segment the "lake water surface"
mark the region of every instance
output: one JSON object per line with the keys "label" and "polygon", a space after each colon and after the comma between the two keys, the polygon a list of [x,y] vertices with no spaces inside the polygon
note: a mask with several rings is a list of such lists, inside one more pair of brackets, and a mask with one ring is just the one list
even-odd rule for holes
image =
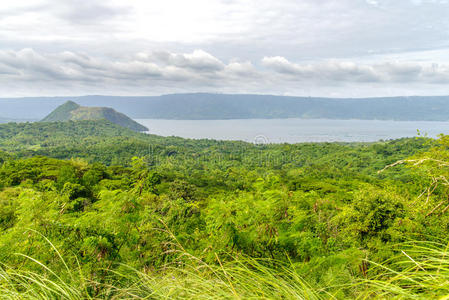
{"label": "lake water surface", "polygon": [[149,128],[149,133],[165,136],[176,136],[197,139],[238,140],[260,143],[288,143],[311,142],[367,142],[417,136],[417,130],[431,137],[435,137],[442,133],[449,134],[449,122],[407,121],[354,120],[306,119],[249,119],[227,120],[174,120],[152,119],[137,119],[136,121]]}

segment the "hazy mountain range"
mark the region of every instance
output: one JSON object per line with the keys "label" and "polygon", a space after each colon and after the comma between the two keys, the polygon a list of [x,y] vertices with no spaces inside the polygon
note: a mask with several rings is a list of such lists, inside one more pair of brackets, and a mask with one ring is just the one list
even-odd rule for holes
{"label": "hazy mountain range", "polygon": [[20,98],[0,98],[0,116],[6,120],[16,119],[25,120],[40,120],[50,113],[54,109],[68,100],[72,100],[83,106],[107,106],[121,112],[134,119],[154,118],[159,119],[236,119],[259,118],[318,118],[341,119],[362,119],[447,121],[449,120],[449,96],[429,96],[347,99],[349,98],[325,98],[295,97],[264,95],[241,95],[196,93],[197,94],[175,94],[147,97],[89,96],[73,97],[42,97]]}

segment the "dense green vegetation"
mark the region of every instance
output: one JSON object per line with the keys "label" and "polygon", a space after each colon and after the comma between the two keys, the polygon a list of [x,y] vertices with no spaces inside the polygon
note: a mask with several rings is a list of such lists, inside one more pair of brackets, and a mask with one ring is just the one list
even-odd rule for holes
{"label": "dense green vegetation", "polygon": [[[449,223],[447,189],[449,150],[449,137],[443,137],[437,141],[424,138],[404,139],[365,144],[324,143],[264,145],[206,140],[197,141],[140,134],[102,120],[95,121],[7,124],[0,125],[0,255],[0,289],[7,298],[132,298],[147,297],[151,299],[167,298],[308,299],[384,297],[426,298],[447,296],[448,290],[447,236]],[[439,287],[432,287],[431,280]]]}
{"label": "dense green vegetation", "polygon": [[55,122],[68,121],[91,120],[107,120],[113,123],[135,131],[148,131],[148,128],[140,124],[123,114],[118,112],[111,108],[107,107],[84,107],[79,105],[72,101],[68,101],[61,105],[54,110],[41,121],[44,122]]}
{"label": "dense green vegetation", "polygon": [[[447,121],[449,113],[448,96],[387,97],[354,99],[350,98],[338,98],[294,97],[266,95],[244,95],[197,93],[191,94],[174,94],[148,97],[114,96],[92,96],[70,97],[70,99],[81,105],[90,106],[110,107],[132,118],[146,119],[227,119],[270,118],[316,118],[339,119],[392,120],[414,120]],[[30,98],[6,98],[0,99],[0,108],[3,116],[14,119],[31,119],[40,120],[59,105],[67,101],[67,97],[32,97]]]}

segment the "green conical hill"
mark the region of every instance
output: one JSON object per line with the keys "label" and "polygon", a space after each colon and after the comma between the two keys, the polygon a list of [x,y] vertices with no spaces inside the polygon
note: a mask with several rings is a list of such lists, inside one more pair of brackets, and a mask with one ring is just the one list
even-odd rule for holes
{"label": "green conical hill", "polygon": [[42,120],[42,122],[51,122],[66,121],[73,120],[71,121],[84,120],[96,120],[105,119],[111,122],[116,124],[130,129],[136,131],[148,131],[148,128],[138,123],[127,116],[126,115],[116,111],[114,109],[106,107],[87,107],[81,106],[76,103],[72,101],[68,101],[58,107]]}

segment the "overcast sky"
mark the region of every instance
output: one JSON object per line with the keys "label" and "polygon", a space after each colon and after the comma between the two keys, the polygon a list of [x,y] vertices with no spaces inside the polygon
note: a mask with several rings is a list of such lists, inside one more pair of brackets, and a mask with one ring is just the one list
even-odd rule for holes
{"label": "overcast sky", "polygon": [[178,0],[151,1],[147,0],[4,0],[0,8],[0,97],[103,94],[108,95],[154,95],[183,92],[264,93],[283,95],[347,97],[405,95],[449,95],[449,0]]}

